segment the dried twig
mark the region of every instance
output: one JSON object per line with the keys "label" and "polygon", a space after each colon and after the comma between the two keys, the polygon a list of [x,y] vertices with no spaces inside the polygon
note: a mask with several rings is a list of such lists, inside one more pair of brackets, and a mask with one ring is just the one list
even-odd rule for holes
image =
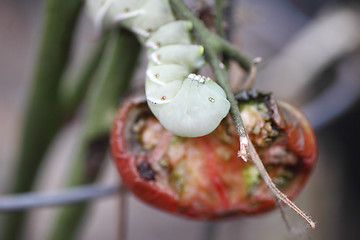
{"label": "dried twig", "polygon": [[275,198],[279,199],[291,208],[308,222],[310,226],[314,229],[315,227],[315,223],[311,218],[310,216],[309,216],[300,209],[284,194],[278,189],[272,181],[266,170],[253,145],[250,140],[249,147],[251,158],[254,164],[258,170],[262,178],[266,184],[268,188]]}
{"label": "dried twig", "polygon": [[252,87],[256,77],[257,71],[257,64],[259,64],[262,60],[262,58],[260,57],[256,57],[258,58],[253,59],[249,74],[242,87],[242,89],[248,89]]}

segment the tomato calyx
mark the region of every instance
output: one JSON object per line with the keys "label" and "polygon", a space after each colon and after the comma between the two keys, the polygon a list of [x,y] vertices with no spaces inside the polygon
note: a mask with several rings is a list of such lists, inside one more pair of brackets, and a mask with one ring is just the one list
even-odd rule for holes
{"label": "tomato calyx", "polygon": [[273,94],[271,93],[266,93],[260,92],[254,89],[250,89],[252,90],[244,90],[239,92],[235,95],[235,99],[238,101],[240,109],[242,104],[247,103],[263,103],[266,105],[269,116],[271,119],[274,125],[280,129],[285,129],[286,125],[278,105]]}

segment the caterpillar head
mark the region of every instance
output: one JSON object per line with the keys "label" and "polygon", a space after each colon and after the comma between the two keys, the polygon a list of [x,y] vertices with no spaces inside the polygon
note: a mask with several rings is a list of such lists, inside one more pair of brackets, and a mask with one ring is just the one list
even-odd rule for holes
{"label": "caterpillar head", "polygon": [[199,75],[189,74],[187,78],[185,79],[174,97],[167,96],[159,91],[158,92],[157,96],[148,96],[147,98],[149,107],[164,127],[171,132],[179,136],[190,137],[197,137],[206,135],[213,131],[220,123],[223,118],[228,114],[230,105],[222,88],[209,78],[206,78]]}

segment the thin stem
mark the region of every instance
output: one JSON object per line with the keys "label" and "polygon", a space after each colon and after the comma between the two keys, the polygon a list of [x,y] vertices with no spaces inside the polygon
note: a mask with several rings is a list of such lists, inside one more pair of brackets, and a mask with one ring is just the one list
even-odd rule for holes
{"label": "thin stem", "polygon": [[237,47],[224,39],[219,37],[220,36],[214,36],[214,41],[216,41],[217,49],[218,52],[222,52],[228,57],[236,61],[245,71],[249,72],[251,68],[252,62],[249,57],[248,57],[239,51]]}
{"label": "thin stem", "polygon": [[119,196],[120,204],[120,209],[119,228],[118,227],[119,234],[119,240],[126,240],[127,238],[127,231],[128,213],[128,201],[127,192],[126,188],[122,185],[120,188]]}
{"label": "thin stem", "polygon": [[[223,0],[217,0],[215,1],[216,19],[215,24],[217,35],[221,37],[221,38],[225,38],[224,22],[224,18],[223,14],[224,10],[223,5]],[[223,63],[228,69],[229,66],[229,58],[227,55],[221,54],[221,56],[220,56]]]}
{"label": "thin stem", "polygon": [[254,83],[256,76],[257,72],[257,68],[256,65],[262,61],[262,58],[260,57],[256,57],[252,62],[252,64],[247,78],[242,85],[242,89],[248,89],[252,87]]}
{"label": "thin stem", "polygon": [[[248,146],[249,140],[239,111],[238,104],[233,94],[227,81],[226,74],[225,70],[220,66],[222,65],[217,58],[216,54],[211,51],[206,51],[206,55],[210,65],[213,70],[218,83],[224,90],[228,99],[230,103],[230,112],[234,120],[238,136],[239,136],[240,145],[239,156],[245,161],[249,161],[250,157]],[[203,48],[208,49],[205,44]]]}
{"label": "thin stem", "polygon": [[223,11],[225,16],[224,17],[227,29],[225,29],[225,39],[230,40],[233,32],[231,30],[233,29],[234,23],[234,13],[238,3],[239,3],[239,1],[233,0],[224,0],[225,3],[223,7],[224,9]]}
{"label": "thin stem", "polygon": [[202,233],[202,240],[216,240],[217,238],[217,226],[215,222],[205,222],[203,226]]}
{"label": "thin stem", "polygon": [[108,32],[105,32],[97,42],[88,57],[87,60],[80,70],[76,77],[74,78],[65,79],[60,87],[60,91],[59,95],[62,112],[63,118],[67,118],[73,114],[73,113],[84,98],[86,93],[88,89],[99,64],[102,58],[106,44],[107,44],[109,36]]}
{"label": "thin stem", "polygon": [[[170,0],[173,8],[180,16],[192,22],[194,26],[195,33],[198,40],[204,47],[206,57],[213,71],[219,85],[223,88],[230,103],[230,111],[231,115],[234,120],[236,128],[240,141],[240,150],[238,154],[239,157],[246,161],[251,159],[256,167],[271,193],[272,193],[275,199],[278,198],[294,210],[308,222],[312,228],[315,228],[315,223],[277,188],[271,179],[266,170],[246,132],[241,117],[237,102],[233,94],[230,89],[228,82],[226,78],[226,73],[223,66],[219,61],[217,57],[217,52],[213,47],[219,47],[219,41],[214,38],[209,38],[211,34],[200,20],[196,18],[181,0]],[[223,41],[222,47],[227,46],[230,48],[233,47],[224,40]],[[246,62],[249,63],[247,58],[245,58]],[[249,70],[252,65],[248,65]]]}
{"label": "thin stem", "polygon": [[225,37],[225,33],[223,25],[223,0],[216,0],[215,2],[216,16],[216,20],[215,24],[216,30],[218,35],[223,38]]}

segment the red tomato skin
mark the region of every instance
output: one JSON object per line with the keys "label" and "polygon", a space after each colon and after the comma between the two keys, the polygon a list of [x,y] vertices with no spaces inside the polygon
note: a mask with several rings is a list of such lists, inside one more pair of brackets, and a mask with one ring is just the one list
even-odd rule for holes
{"label": "red tomato skin", "polygon": [[[137,169],[137,157],[132,153],[127,150],[129,148],[124,137],[125,125],[129,111],[145,102],[144,97],[136,97],[127,100],[121,107],[116,116],[111,133],[110,141],[111,151],[112,155],[122,179],[123,184],[134,194],[143,201],[162,210],[200,220],[206,220],[221,219],[236,215],[244,215],[262,213],[274,209],[276,205],[272,195],[268,194],[245,200],[235,206],[231,206],[225,210],[222,205],[210,212],[200,212],[191,205],[186,207],[181,206],[172,192],[161,189],[152,181],[148,181],[141,177]],[[291,200],[302,190],[316,161],[317,152],[315,135],[307,120],[298,109],[288,104],[280,102],[279,104],[282,111],[291,111],[283,116],[287,126],[286,132],[289,139],[288,144],[288,148],[298,154],[302,159],[304,166],[301,171],[286,188],[286,194]],[[206,136],[198,138],[200,142],[206,142]],[[237,152],[237,146],[240,146],[237,137],[234,151]],[[303,138],[298,137],[303,133]],[[300,123],[294,123],[300,120]]]}
{"label": "red tomato skin", "polygon": [[291,115],[289,114],[286,119],[287,125],[288,147],[289,149],[298,154],[302,158],[302,162],[310,169],[314,167],[318,153],[316,136],[308,120],[302,112],[296,107],[288,103],[284,102],[279,102],[283,112],[287,113],[291,113]]}
{"label": "red tomato skin", "polygon": [[144,201],[158,208],[171,212],[176,212],[178,209],[178,205],[173,195],[160,189],[151,181],[144,180],[139,173],[136,166],[136,157],[127,151],[126,141],[123,136],[124,134],[126,117],[128,112],[134,107],[143,102],[143,98],[136,98],[126,102],[117,114],[111,133],[110,143],[112,155],[115,161],[118,170],[124,183],[128,190]]}

